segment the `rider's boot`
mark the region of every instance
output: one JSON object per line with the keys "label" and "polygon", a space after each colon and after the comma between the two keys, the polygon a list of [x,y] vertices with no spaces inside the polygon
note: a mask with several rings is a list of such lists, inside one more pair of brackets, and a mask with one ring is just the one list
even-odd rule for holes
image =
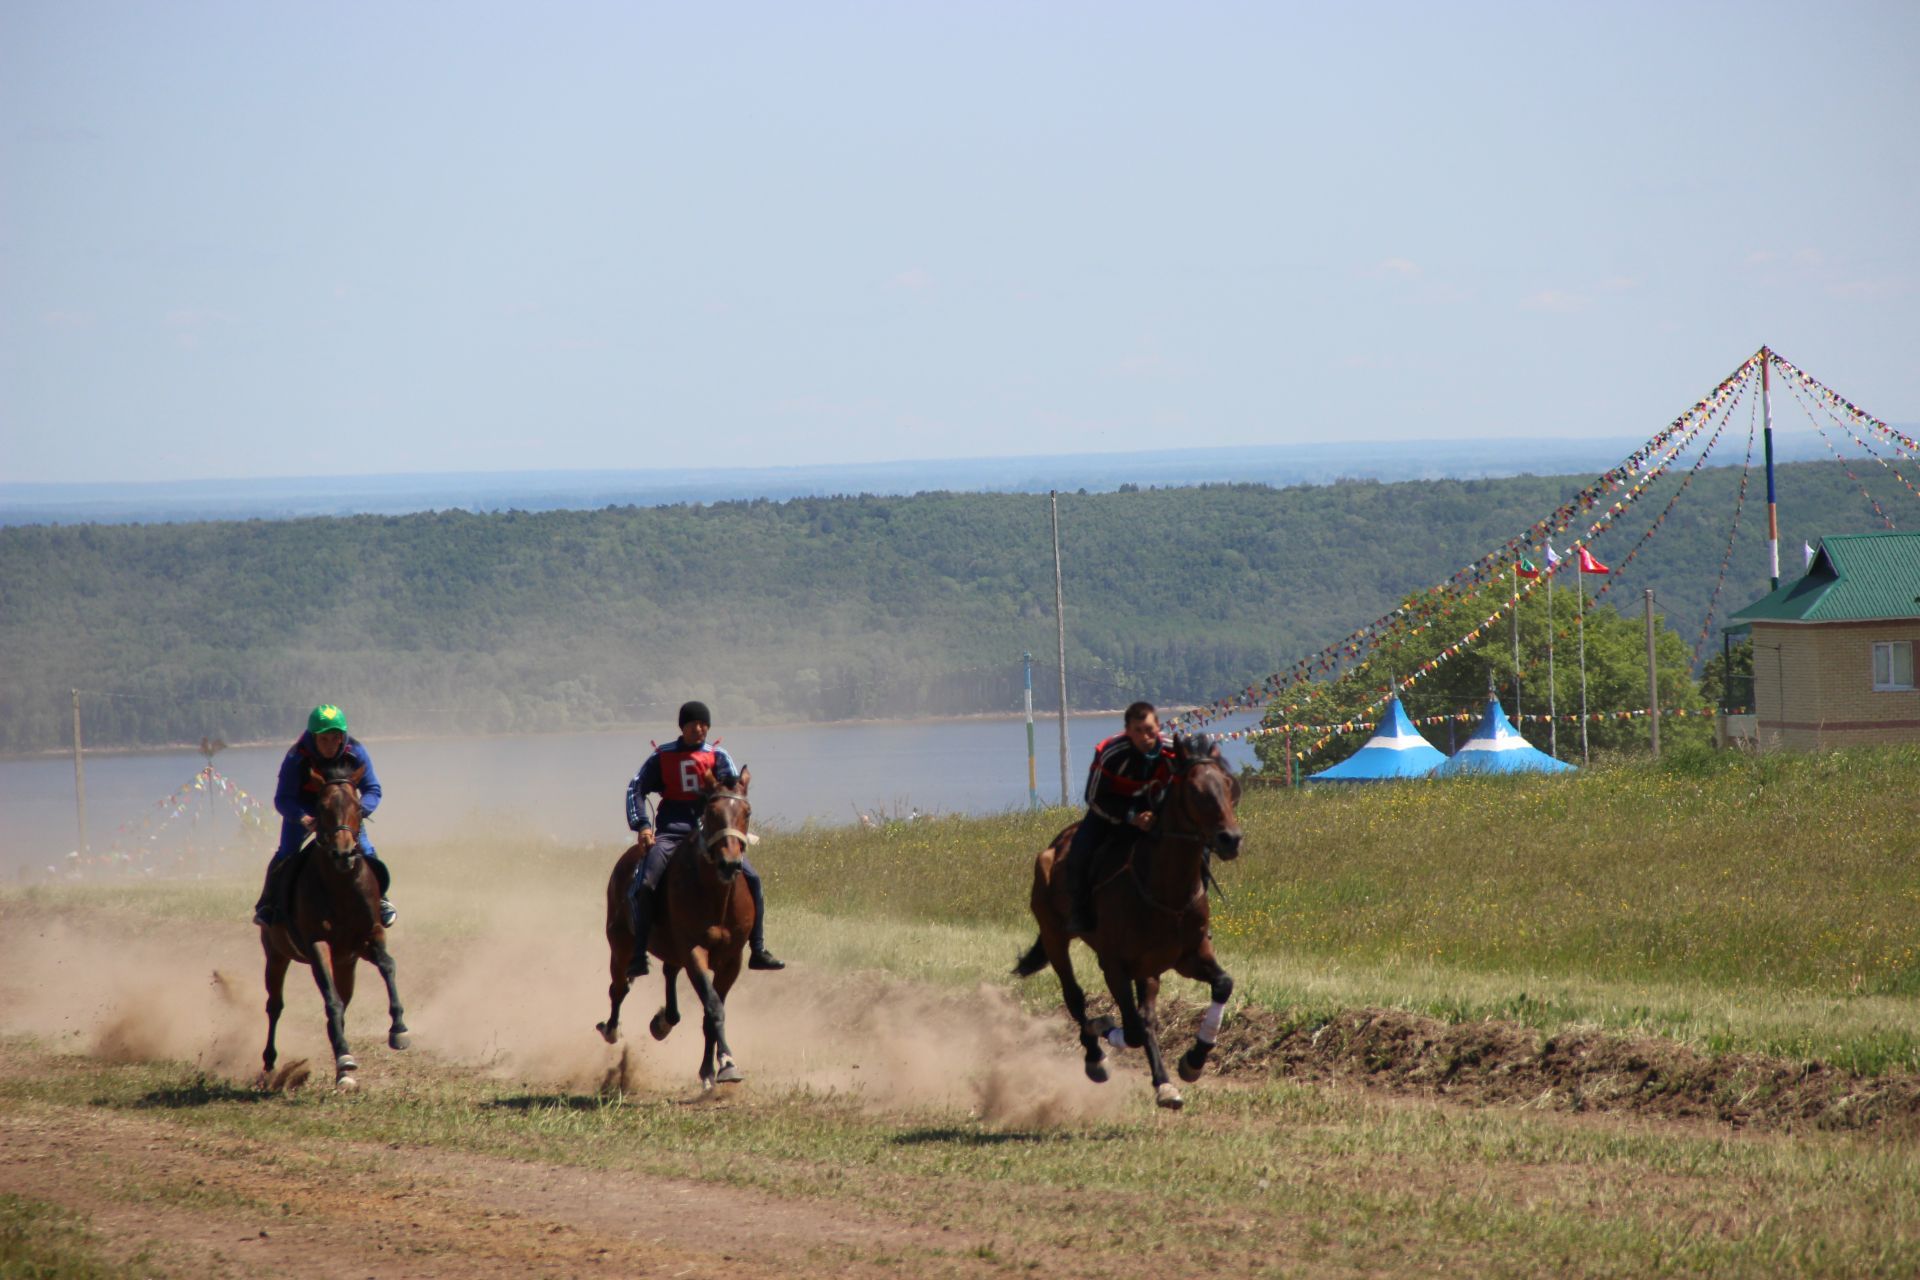
{"label": "rider's boot", "polygon": [[627,966],[626,975],[628,981],[651,972],[647,948],[652,921],[654,890],[641,883],[636,883],[632,900],[632,930],[634,937],[634,948]]}
{"label": "rider's boot", "polygon": [[260,896],[254,910],[253,924],[265,926],[279,923],[287,913],[284,906],[286,872],[294,861],[293,857],[276,856],[269,862]]}
{"label": "rider's boot", "polygon": [[1070,902],[1067,929],[1070,934],[1090,934],[1096,927],[1094,900],[1093,850],[1087,849],[1078,857],[1068,857],[1066,864]]}
{"label": "rider's boot", "polygon": [[750,935],[748,969],[770,971],[783,970],[786,966],[785,962],[779,959],[766,947],[764,934],[765,900],[759,876],[748,872],[748,883],[756,911],[754,924]]}

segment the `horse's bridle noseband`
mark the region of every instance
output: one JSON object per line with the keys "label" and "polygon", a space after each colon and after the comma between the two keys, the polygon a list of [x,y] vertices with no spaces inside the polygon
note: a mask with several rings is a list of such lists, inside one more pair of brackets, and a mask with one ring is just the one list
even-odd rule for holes
{"label": "horse's bridle noseband", "polygon": [[[716,846],[729,838],[738,839],[744,848],[758,843],[759,837],[743,829],[731,825],[715,830],[707,830],[703,821],[702,836],[702,850],[710,855]],[[722,792],[710,797],[709,802],[716,799],[736,800],[746,807],[750,818],[751,808],[745,796],[737,792]]]}

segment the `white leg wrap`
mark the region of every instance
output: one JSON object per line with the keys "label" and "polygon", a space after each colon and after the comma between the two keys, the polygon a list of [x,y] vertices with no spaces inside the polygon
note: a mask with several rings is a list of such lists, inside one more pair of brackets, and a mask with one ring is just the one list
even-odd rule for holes
{"label": "white leg wrap", "polygon": [[1124,1031],[1118,1027],[1108,1028],[1106,1037],[1110,1045],[1117,1049],[1123,1049],[1127,1047]]}
{"label": "white leg wrap", "polygon": [[1215,1002],[1209,1005],[1201,1020],[1196,1037],[1200,1043],[1211,1046],[1215,1043],[1223,1020],[1225,1003]]}

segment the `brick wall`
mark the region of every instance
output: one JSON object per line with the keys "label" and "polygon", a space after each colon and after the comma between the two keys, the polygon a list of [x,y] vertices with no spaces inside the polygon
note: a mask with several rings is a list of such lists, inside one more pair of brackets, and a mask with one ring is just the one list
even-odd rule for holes
{"label": "brick wall", "polygon": [[1920,661],[1920,619],[1878,623],[1773,624],[1758,622],[1753,625],[1755,700],[1761,749],[1817,749],[1869,743],[1920,742],[1920,689],[1896,692],[1878,692],[1873,689],[1872,645],[1877,642],[1905,640],[1913,644],[1916,658]]}

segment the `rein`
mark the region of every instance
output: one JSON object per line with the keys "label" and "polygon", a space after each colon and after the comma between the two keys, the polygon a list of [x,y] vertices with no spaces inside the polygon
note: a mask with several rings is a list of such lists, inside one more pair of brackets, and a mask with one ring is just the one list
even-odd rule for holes
{"label": "rein", "polygon": [[[1144,879],[1142,858],[1136,841],[1135,851],[1130,852],[1125,869],[1135,890],[1146,905],[1178,919],[1196,910],[1191,897],[1184,905],[1170,906],[1158,899]],[[1204,832],[1196,828],[1185,832],[1157,831],[1143,834],[1143,839],[1154,839],[1165,844],[1200,844],[1202,848],[1200,884],[1203,893],[1211,875],[1206,847],[1211,838]],[[1168,787],[1169,791],[1178,790],[1182,792],[1181,815],[1192,822],[1191,806],[1186,797],[1189,787]],[[1197,762],[1179,776],[1184,777],[1204,762]]]}

